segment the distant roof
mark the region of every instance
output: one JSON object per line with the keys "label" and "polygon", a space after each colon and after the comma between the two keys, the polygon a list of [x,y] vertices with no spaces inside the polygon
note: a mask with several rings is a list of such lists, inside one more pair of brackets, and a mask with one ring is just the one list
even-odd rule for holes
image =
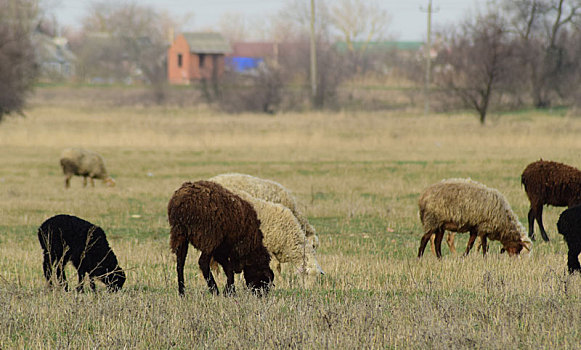
{"label": "distant roof", "polygon": [[236,42],[232,44],[233,50],[231,53],[231,56],[238,57],[247,57],[260,58],[274,56],[275,54],[275,43],[271,42]]}
{"label": "distant roof", "polygon": [[40,63],[48,63],[52,62],[57,63],[73,63],[76,59],[76,55],[69,50],[67,43],[67,39],[60,37],[53,38],[40,32],[34,32],[32,38],[35,48],[37,59]]}
{"label": "distant roof", "polygon": [[[232,44],[233,51],[227,55],[233,57],[266,58],[286,56],[305,49],[304,43],[294,42],[236,42]],[[308,42],[306,47],[308,49]]]}
{"label": "distant roof", "polygon": [[[408,51],[412,51],[419,50],[422,46],[424,42],[408,41],[372,41],[368,43],[362,42],[353,42],[353,45],[357,50],[367,44],[367,50],[372,51],[387,51],[395,49]],[[347,42],[336,42],[335,47],[340,50],[347,50]]]}
{"label": "distant roof", "polygon": [[191,52],[197,53],[216,54],[223,54],[231,52],[231,48],[228,42],[220,33],[206,32],[199,32],[195,33],[189,32],[191,33],[182,33],[188,44]]}

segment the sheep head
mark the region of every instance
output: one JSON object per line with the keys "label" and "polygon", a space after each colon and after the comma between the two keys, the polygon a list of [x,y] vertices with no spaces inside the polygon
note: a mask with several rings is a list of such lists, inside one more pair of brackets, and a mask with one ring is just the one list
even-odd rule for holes
{"label": "sheep head", "polygon": [[107,290],[114,292],[120,290],[123,286],[126,280],[126,276],[123,270],[119,267],[111,272],[107,273],[102,277],[102,281],[107,285]]}
{"label": "sheep head", "polygon": [[106,186],[110,187],[114,187],[116,185],[116,181],[111,177],[108,177],[103,180]]}
{"label": "sheep head", "polygon": [[255,293],[262,295],[266,295],[274,284],[273,285],[274,278],[274,274],[272,270],[268,267],[266,269],[262,268],[256,268],[256,266],[247,266],[244,270],[244,278],[246,282],[247,287]]}
{"label": "sheep head", "polygon": [[525,255],[529,255],[532,251],[532,242],[528,236],[521,236],[520,241],[514,242],[509,242],[503,243],[503,248],[500,253],[507,252],[509,256],[513,256],[521,254]]}
{"label": "sheep head", "polygon": [[297,267],[297,273],[300,274],[304,274],[310,277],[316,278],[322,275],[325,275],[325,273],[320,266],[315,260],[312,264],[305,264],[307,265]]}

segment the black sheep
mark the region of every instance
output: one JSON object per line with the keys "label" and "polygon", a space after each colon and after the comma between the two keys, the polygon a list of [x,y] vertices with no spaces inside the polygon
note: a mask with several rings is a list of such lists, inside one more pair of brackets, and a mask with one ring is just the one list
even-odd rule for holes
{"label": "black sheep", "polygon": [[68,290],[64,268],[70,260],[78,272],[78,278],[79,284],[76,290],[83,291],[82,281],[86,273],[89,277],[91,290],[95,290],[94,278],[100,279],[106,286],[109,291],[116,291],[121,289],[126,279],[125,273],[119,265],[116,257],[108,243],[104,231],[99,227],[89,222],[74,216],[66,215],[57,215],[46,220],[38,229],[38,238],[43,251],[44,258],[43,263],[44,276],[51,286],[53,269],[56,269],[56,276],[58,283]]}
{"label": "black sheep", "polygon": [[577,206],[568,209],[561,213],[557,225],[559,233],[563,235],[568,247],[568,267],[569,273],[573,273],[576,271],[581,272],[581,266],[578,257],[581,252],[581,206]]}
{"label": "black sheep", "polygon": [[581,204],[581,171],[571,166],[565,164],[552,161],[546,161],[541,159],[528,165],[524,170],[521,177],[521,181],[524,186],[525,190],[530,202],[530,209],[528,214],[529,232],[529,237],[534,241],[534,221],[537,220],[541,233],[542,237],[545,241],[549,241],[549,239],[542,222],[543,205],[562,206],[572,207]]}

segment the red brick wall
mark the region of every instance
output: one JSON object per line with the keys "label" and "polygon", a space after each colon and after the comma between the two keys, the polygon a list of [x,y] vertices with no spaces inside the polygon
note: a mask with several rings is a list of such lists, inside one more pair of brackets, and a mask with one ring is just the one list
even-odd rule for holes
{"label": "red brick wall", "polygon": [[[197,66],[197,61],[192,63],[192,55],[190,55],[190,49],[184,37],[180,34],[176,38],[168,50],[168,58],[167,62],[168,80],[171,84],[188,84],[191,79],[196,79]],[[181,68],[178,64],[178,55],[182,55],[182,63]],[[196,68],[196,70],[192,70],[192,68]]]}

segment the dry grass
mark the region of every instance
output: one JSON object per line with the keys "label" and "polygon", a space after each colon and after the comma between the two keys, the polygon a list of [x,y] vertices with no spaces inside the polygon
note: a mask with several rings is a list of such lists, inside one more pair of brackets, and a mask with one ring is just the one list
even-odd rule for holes
{"label": "dry grass", "polygon": [[[167,109],[111,108],[54,104],[33,107],[26,119],[9,119],[0,126],[0,309],[0,349],[19,348],[407,348],[578,348],[581,330],[581,278],[565,274],[566,246],[554,227],[561,208],[546,209],[545,220],[552,242],[535,244],[533,256],[527,259],[511,259],[499,254],[496,242],[485,260],[478,253],[464,259],[446,254],[440,262],[428,253],[420,262],[415,258],[421,233],[417,212],[417,197],[424,187],[445,177],[471,177],[503,192],[524,224],[529,204],[520,184],[520,174],[527,163],[543,157],[579,166],[581,120],[570,116],[529,114],[495,117],[487,127],[481,127],[473,115],[439,115],[428,118],[412,113],[401,115],[381,113],[329,113],[227,116],[202,109]],[[277,180],[294,191],[320,236],[319,262],[328,275],[307,289],[288,267],[275,281],[276,286],[270,297],[259,299],[247,294],[237,279],[239,294],[233,299],[208,295],[192,250],[186,265],[186,298],[178,297],[174,258],[168,248],[167,200],[183,181],[204,178],[232,170]],[[78,294],[47,290],[42,277],[41,254],[35,231],[43,220],[58,213],[72,213],[102,226],[129,279],[121,292],[109,295],[100,284],[97,293]],[[82,189],[81,178],[73,178],[71,190],[64,191],[64,180],[57,162],[62,147],[85,146],[101,152],[119,186]],[[71,283],[77,279],[74,269],[66,270]],[[457,244],[461,251],[467,238],[460,235]]]}

